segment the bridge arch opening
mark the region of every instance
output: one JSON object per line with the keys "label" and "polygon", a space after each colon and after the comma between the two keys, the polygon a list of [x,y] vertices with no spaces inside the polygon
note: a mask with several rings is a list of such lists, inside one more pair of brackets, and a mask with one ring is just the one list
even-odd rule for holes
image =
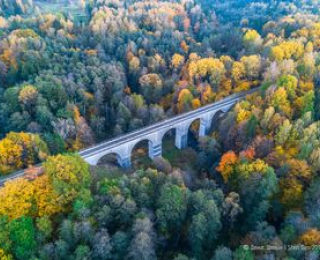
{"label": "bridge arch opening", "polygon": [[[172,167],[177,168],[175,167],[185,170],[190,170],[189,166],[193,164],[196,160],[195,151],[191,147],[187,145],[188,140],[189,140],[188,136],[188,132],[190,128],[190,125],[186,125],[185,128],[173,128],[165,132],[162,138],[162,142],[163,158],[169,161]],[[180,136],[178,135],[180,130]],[[182,138],[183,140],[179,139]],[[196,130],[196,125],[195,128]]]}
{"label": "bridge arch opening", "polygon": [[131,154],[130,152],[132,167],[135,168],[148,168],[149,164],[150,166],[152,162],[152,160],[150,157],[150,152],[153,146],[153,142],[147,139],[143,139],[145,140],[141,140],[136,143],[135,143],[131,149]]}
{"label": "bridge arch opening", "polygon": [[122,159],[121,155],[118,154],[114,152],[113,152],[106,154],[101,157],[98,161],[97,166],[103,166],[116,167],[120,168],[121,166],[121,159]]}
{"label": "bridge arch opening", "polygon": [[198,142],[200,135],[199,131],[200,131],[201,120],[202,119],[198,118],[194,120],[193,120],[189,126],[188,131],[188,136],[187,146],[194,149],[197,148]]}
{"label": "bridge arch opening", "polygon": [[180,157],[181,159],[181,150],[177,148],[176,143],[177,128],[171,128],[164,133],[162,137],[162,157],[169,161],[172,166],[176,166],[177,160],[178,162]]}
{"label": "bridge arch opening", "polygon": [[227,113],[221,110],[220,110],[215,113],[215,114],[212,118],[208,132],[210,134],[217,130],[218,130],[218,128],[220,121],[224,119],[226,117]]}
{"label": "bridge arch opening", "polygon": [[175,141],[176,135],[177,130],[175,128],[171,128],[163,134],[162,139],[162,146],[163,154],[167,154],[174,150],[175,149],[177,149],[175,145]]}

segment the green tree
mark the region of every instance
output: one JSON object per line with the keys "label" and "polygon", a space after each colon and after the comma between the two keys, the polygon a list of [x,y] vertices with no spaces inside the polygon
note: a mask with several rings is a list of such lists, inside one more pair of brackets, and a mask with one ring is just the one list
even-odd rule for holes
{"label": "green tree", "polygon": [[90,247],[86,245],[79,245],[76,249],[74,254],[75,256],[74,260],[79,260],[90,259],[91,252],[90,251]]}
{"label": "green tree", "polygon": [[160,195],[157,202],[157,208],[156,213],[159,220],[159,226],[161,231],[168,236],[174,236],[180,229],[186,217],[187,209],[187,198],[188,194],[186,189],[178,186],[170,184],[166,184],[161,188]]}
{"label": "green tree", "polygon": [[101,229],[100,231],[96,233],[93,239],[92,244],[92,253],[93,259],[102,260],[107,260],[112,259],[112,246],[110,238],[108,233],[106,229]]}
{"label": "green tree", "polygon": [[207,193],[200,190],[190,195],[189,203],[191,207],[190,212],[193,214],[190,227],[188,236],[189,240],[190,247],[192,251],[194,256],[198,259],[204,258],[205,254],[203,253],[206,248],[210,248],[214,242],[214,240],[218,237],[218,233],[222,226],[220,219],[220,212],[215,202]]}
{"label": "green tree", "polygon": [[296,96],[296,92],[298,84],[298,82],[297,78],[291,75],[284,75],[277,81],[277,85],[280,89],[280,87],[284,87],[288,94],[289,99],[291,100],[295,98]]}
{"label": "green tree", "polygon": [[288,140],[290,136],[292,129],[292,125],[289,120],[285,120],[281,126],[279,128],[275,137],[276,143],[278,145],[284,146],[285,144]]}
{"label": "green tree", "polygon": [[234,254],[234,259],[237,260],[254,260],[254,256],[251,250],[246,246],[241,246],[238,248],[237,249]]}
{"label": "green tree", "polygon": [[137,260],[153,260],[157,259],[156,255],[154,241],[155,243],[155,234],[153,230],[152,224],[148,217],[146,217],[142,219],[137,219],[134,225],[133,229],[134,237],[129,248],[129,250],[128,259]]}
{"label": "green tree", "polygon": [[218,247],[215,251],[215,253],[212,259],[210,260],[232,260],[232,257],[233,253],[229,248],[225,247]]}
{"label": "green tree", "polygon": [[8,227],[9,219],[7,216],[0,216],[0,248],[6,252],[10,252],[10,251],[12,247],[12,242],[10,239],[10,235]]}
{"label": "green tree", "polygon": [[129,234],[125,232],[121,231],[117,231],[113,236],[111,242],[111,243],[113,247],[113,259],[118,260],[126,259],[125,258],[125,256],[128,250],[129,245],[130,241]]}
{"label": "green tree", "polygon": [[314,91],[309,91],[302,97],[303,103],[301,114],[303,115],[308,112],[312,112],[313,115],[314,109],[315,96]]}
{"label": "green tree", "polygon": [[140,90],[147,103],[158,103],[162,96],[163,84],[162,80],[158,74],[152,74],[154,73],[150,74],[147,74],[143,76],[139,79],[140,86]]}
{"label": "green tree", "polygon": [[33,111],[33,109],[37,102],[39,95],[38,91],[37,90],[34,86],[30,85],[26,85],[20,90],[19,95],[19,100],[24,110],[29,111],[27,112],[32,113]]}
{"label": "green tree", "polygon": [[12,242],[12,250],[13,254],[17,259],[21,260],[30,259],[32,256],[34,252],[37,245],[36,243],[35,236],[35,230],[32,219],[31,217],[22,217],[14,220],[9,223],[9,229],[10,239]]}
{"label": "green tree", "polygon": [[56,134],[46,133],[43,135],[43,139],[46,143],[52,155],[62,154],[62,153],[66,152],[66,145],[63,139],[60,135]]}
{"label": "green tree", "polygon": [[317,122],[318,121],[320,120],[320,86],[319,86],[315,88],[315,95],[313,104],[314,108],[313,107],[314,113],[314,118]]}
{"label": "green tree", "polygon": [[44,241],[49,240],[52,234],[53,230],[53,226],[52,222],[49,217],[45,216],[41,217],[36,220],[37,232],[38,230],[37,235],[38,241],[41,243],[46,242]]}

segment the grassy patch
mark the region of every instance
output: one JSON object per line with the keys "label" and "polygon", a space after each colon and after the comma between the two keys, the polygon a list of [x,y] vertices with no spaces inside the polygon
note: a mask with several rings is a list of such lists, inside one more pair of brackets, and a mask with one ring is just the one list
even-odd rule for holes
{"label": "grassy patch", "polygon": [[134,153],[132,156],[132,160],[133,168],[136,169],[146,169],[152,166],[152,160],[149,158],[148,153],[148,149],[145,147],[140,147],[134,151]]}
{"label": "grassy patch", "polygon": [[106,165],[101,165],[97,166],[91,166],[90,169],[91,175],[92,173],[93,182],[96,183],[101,180],[106,178],[111,179],[116,179],[122,177],[125,173],[123,170],[117,167]]}
{"label": "grassy patch", "polygon": [[165,140],[163,143],[163,157],[169,161],[174,168],[179,168],[184,169],[189,168],[193,168],[194,164],[196,160],[196,153],[193,149],[189,147],[185,149],[181,150],[175,147],[173,143],[173,140]]}

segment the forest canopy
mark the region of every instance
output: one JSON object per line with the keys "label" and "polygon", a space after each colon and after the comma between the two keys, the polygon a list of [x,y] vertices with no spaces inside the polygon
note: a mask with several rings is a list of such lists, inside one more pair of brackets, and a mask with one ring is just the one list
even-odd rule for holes
{"label": "forest canopy", "polygon": [[[267,1],[241,0],[68,0],[0,0],[0,175],[5,177],[18,170],[29,168],[29,172],[41,172],[8,181],[0,188],[0,260],[102,260],[115,259],[146,260],[159,259],[188,260],[319,259],[320,229],[320,129],[320,2],[315,0]],[[148,146],[134,148],[132,170],[125,171],[114,164],[111,158],[102,159],[98,166],[90,167],[76,152],[113,137],[220,100],[230,95],[260,86],[259,91],[238,102],[229,112],[215,117],[210,133],[203,138],[198,135],[199,121],[191,125],[188,135],[188,148],[180,151],[174,147],[173,133],[163,137],[163,156],[152,161],[147,158]],[[267,250],[269,245],[283,250]]]}

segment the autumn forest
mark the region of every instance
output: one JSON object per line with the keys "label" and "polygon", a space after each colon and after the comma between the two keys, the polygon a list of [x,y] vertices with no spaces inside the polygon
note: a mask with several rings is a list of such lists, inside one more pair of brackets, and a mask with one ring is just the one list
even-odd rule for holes
{"label": "autumn forest", "polygon": [[[320,260],[320,1],[314,0],[71,0],[0,0],[0,180],[9,179],[0,186],[0,260],[257,260]],[[174,145],[174,132],[166,133],[163,142],[163,155],[153,160],[148,158],[148,143],[142,143],[133,149],[131,169],[121,169],[113,155],[103,157],[97,166],[88,165],[76,152],[109,139],[201,107],[253,88],[260,89],[240,101],[228,112],[214,118],[209,135],[199,138],[199,121],[193,123],[188,134],[188,148],[179,151]],[[24,168],[24,176],[17,178],[9,177]]]}

